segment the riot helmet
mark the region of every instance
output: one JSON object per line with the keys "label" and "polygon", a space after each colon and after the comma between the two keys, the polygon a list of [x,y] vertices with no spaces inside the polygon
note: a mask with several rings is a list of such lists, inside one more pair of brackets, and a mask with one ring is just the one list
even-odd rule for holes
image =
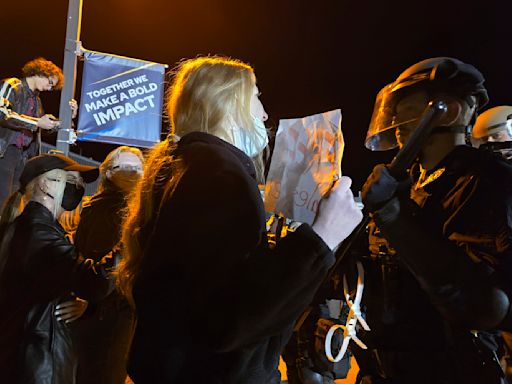
{"label": "riot helmet", "polygon": [[512,106],[498,106],[487,110],[478,117],[472,132],[473,143],[478,147],[482,146],[484,149],[488,149],[500,154],[507,159],[512,159]]}
{"label": "riot helmet", "polygon": [[378,94],[376,100],[372,117],[365,142],[365,146],[372,151],[380,151],[392,149],[398,145],[395,133],[396,128],[401,125],[419,120],[420,116],[410,120],[397,122],[396,106],[403,97],[418,91],[424,91],[432,98],[438,94],[443,93],[455,96],[467,102],[470,107],[476,106],[478,110],[488,102],[487,91],[483,85],[484,81],[483,75],[473,66],[456,59],[447,57],[438,57],[424,60],[408,68],[393,82],[385,86]]}

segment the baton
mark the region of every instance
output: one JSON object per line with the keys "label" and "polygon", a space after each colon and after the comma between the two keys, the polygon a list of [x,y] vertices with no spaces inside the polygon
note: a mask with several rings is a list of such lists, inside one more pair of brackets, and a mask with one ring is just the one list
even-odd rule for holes
{"label": "baton", "polygon": [[[390,174],[397,180],[404,180],[407,176],[407,171],[417,157],[419,152],[430,136],[435,124],[438,120],[447,110],[447,103],[441,99],[436,99],[429,102],[421,116],[417,126],[406,143],[395,156],[390,164],[386,165]],[[370,219],[368,212],[364,212],[363,219],[350,235],[335,252],[335,263],[324,280],[324,284],[328,284],[334,272],[350,250],[360,237],[365,231]]]}

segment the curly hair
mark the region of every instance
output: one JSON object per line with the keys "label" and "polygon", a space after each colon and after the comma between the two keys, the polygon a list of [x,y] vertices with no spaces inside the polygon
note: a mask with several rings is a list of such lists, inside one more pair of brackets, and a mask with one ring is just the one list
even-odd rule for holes
{"label": "curly hair", "polygon": [[23,77],[40,76],[44,77],[48,77],[53,76],[57,78],[57,82],[53,87],[54,90],[58,90],[62,89],[64,81],[64,76],[62,70],[56,65],[52,62],[42,57],[40,57],[27,62],[22,68],[22,73]]}

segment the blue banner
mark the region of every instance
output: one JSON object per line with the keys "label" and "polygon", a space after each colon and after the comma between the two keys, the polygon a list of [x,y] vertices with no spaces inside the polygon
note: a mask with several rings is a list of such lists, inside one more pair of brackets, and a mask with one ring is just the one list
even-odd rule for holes
{"label": "blue banner", "polygon": [[89,51],[84,51],[85,60],[83,73],[78,125],[78,140],[108,143],[144,147],[150,147],[160,140],[163,99],[165,65],[151,62]]}

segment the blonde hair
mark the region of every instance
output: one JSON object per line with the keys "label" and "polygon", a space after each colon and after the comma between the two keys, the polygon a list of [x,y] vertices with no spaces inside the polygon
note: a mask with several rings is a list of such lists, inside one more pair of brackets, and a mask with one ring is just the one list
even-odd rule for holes
{"label": "blonde hair", "polygon": [[[67,171],[60,169],[53,169],[41,175],[42,177],[55,182],[57,187],[52,194],[54,204],[53,209],[53,216],[57,219],[58,212],[61,207],[64,192],[67,180]],[[32,193],[34,194],[36,190],[32,186]],[[32,199],[33,194],[30,198]]]}
{"label": "blonde hair", "polygon": [[66,182],[67,171],[59,169],[54,169],[37,176],[31,180],[25,187],[23,191],[19,190],[11,195],[6,202],[0,218],[0,224],[3,227],[13,222],[22,212],[24,208],[33,198],[37,191],[38,183],[43,179],[50,179],[56,182],[58,186],[52,195],[54,200],[53,217],[57,218],[58,209],[61,205]]}
{"label": "blonde hair", "polygon": [[[218,136],[233,144],[231,130],[234,124],[245,130],[250,140],[256,140],[257,131],[251,113],[251,100],[256,80],[253,68],[248,64],[236,59],[219,56],[207,56],[183,61],[174,70],[175,75],[167,92],[167,114],[170,122],[171,134],[181,137],[190,132],[199,131]],[[255,165],[259,183],[264,182],[264,152],[263,152],[252,158]]]}
{"label": "blonde hair", "polygon": [[151,257],[144,254],[144,249],[154,230],[160,210],[165,201],[171,196],[185,170],[180,159],[175,159],[171,154],[176,146],[174,142],[166,140],[154,146],[147,159],[144,175],[127,201],[126,216],[123,223],[121,239],[123,257],[116,272],[118,288],[126,296],[130,303],[134,306],[132,291],[134,280],[141,270],[144,257]]}
{"label": "blonde hair", "polygon": [[[180,159],[172,157],[172,152],[176,146],[173,140],[174,135],[182,136],[195,131],[209,133],[231,142],[231,118],[250,135],[256,135],[256,129],[251,116],[250,105],[255,83],[254,71],[251,66],[238,60],[226,57],[208,56],[187,60],[180,63],[174,71],[174,78],[166,95],[167,101],[167,112],[171,128],[168,139],[156,145],[149,154],[145,167],[145,173],[128,203],[127,212],[122,232],[123,256],[117,272],[119,288],[133,305],[132,289],[135,279],[142,272],[143,262],[146,266],[152,262],[151,254],[145,254],[145,249],[154,231],[160,209],[172,194],[182,176],[186,170]],[[263,169],[261,158],[259,169]]]}
{"label": "blonde hair", "polygon": [[230,117],[250,132],[254,129],[250,113],[250,102],[255,79],[252,67],[241,61],[225,57],[211,56],[213,57],[201,57],[181,62],[174,71],[175,75],[170,87],[167,92],[167,111],[170,121],[171,133],[181,136],[194,131],[201,131],[226,138],[227,121]]}
{"label": "blonde hair", "polygon": [[97,189],[97,193],[101,192],[109,188],[109,182],[106,176],[106,171],[112,169],[112,165],[119,157],[121,153],[126,152],[131,153],[137,156],[141,162],[143,166],[145,161],[141,150],[135,147],[125,146],[120,146],[111,151],[106,157],[99,167],[100,178]]}
{"label": "blonde hair", "polygon": [[0,219],[0,273],[1,273],[9,255],[7,248],[12,237],[7,235],[9,226],[23,211],[28,202],[34,199],[35,195],[39,192],[38,183],[43,179],[50,179],[56,182],[57,186],[56,190],[52,191],[54,200],[53,217],[57,220],[57,213],[62,202],[62,198],[66,182],[67,171],[59,169],[54,169],[38,176],[33,179],[27,184],[23,190],[19,189],[8,198],[2,212]]}

